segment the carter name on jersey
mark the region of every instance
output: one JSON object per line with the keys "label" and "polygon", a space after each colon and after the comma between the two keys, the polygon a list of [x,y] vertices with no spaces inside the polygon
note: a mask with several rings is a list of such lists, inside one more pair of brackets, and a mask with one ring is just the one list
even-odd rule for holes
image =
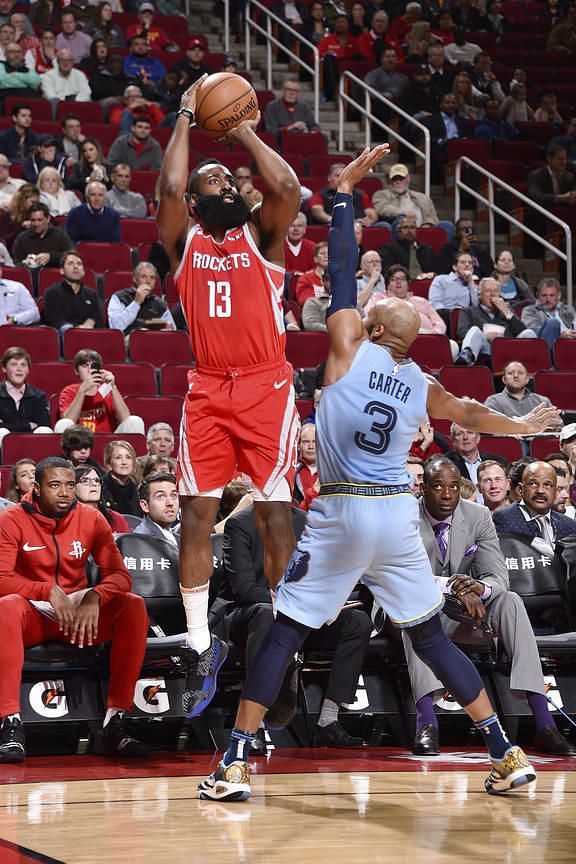
{"label": "carter name on jersey", "polygon": [[411,388],[403,383],[393,376],[371,370],[369,377],[368,387],[372,390],[376,390],[386,395],[388,395],[406,404],[407,400],[411,393]]}

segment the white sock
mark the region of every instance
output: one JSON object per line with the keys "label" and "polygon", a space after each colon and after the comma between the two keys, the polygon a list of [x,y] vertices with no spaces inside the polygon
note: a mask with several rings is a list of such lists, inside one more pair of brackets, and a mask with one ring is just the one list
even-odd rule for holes
{"label": "white sock", "polygon": [[180,586],[187,624],[187,634],[186,645],[201,654],[209,648],[211,643],[211,638],[208,626],[208,613],[209,583],[195,588],[187,588],[181,585]]}
{"label": "white sock", "polygon": [[7,716],[5,719],[12,720],[14,719],[21,720],[21,717],[19,712],[15,713],[8,715]]}
{"label": "white sock", "polygon": [[122,711],[122,709],[112,707],[107,709],[103,724],[103,727],[106,727],[107,725],[114,716]]}

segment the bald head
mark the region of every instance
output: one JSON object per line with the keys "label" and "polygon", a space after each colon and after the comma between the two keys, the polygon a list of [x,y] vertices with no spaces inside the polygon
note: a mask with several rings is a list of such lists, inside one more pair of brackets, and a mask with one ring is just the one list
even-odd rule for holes
{"label": "bald head", "polygon": [[366,327],[372,342],[392,348],[396,354],[405,356],[418,334],[420,326],[420,316],[411,304],[402,299],[389,297],[379,302],[371,309],[365,320]]}
{"label": "bald head", "polygon": [[522,481],[519,488],[522,499],[529,509],[539,515],[547,514],[553,506],[556,497],[557,481],[557,476],[553,466],[543,461],[536,461],[526,465],[522,475]]}

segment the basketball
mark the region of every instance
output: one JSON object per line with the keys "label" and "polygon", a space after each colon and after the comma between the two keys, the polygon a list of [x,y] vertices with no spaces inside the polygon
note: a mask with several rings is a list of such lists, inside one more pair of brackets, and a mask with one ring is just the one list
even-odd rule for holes
{"label": "basketball", "polygon": [[196,123],[212,138],[217,139],[224,136],[228,131],[239,125],[242,121],[255,118],[258,111],[258,101],[254,90],[250,83],[243,77],[232,73],[217,73],[208,76],[198,90],[196,96]]}

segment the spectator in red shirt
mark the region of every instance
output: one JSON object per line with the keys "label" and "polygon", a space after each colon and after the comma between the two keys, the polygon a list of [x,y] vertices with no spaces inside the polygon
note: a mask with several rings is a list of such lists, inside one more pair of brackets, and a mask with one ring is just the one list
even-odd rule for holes
{"label": "spectator in red shirt", "polygon": [[[93,508],[76,501],[76,480],[73,466],[59,456],[42,460],[36,469],[34,488],[21,503],[7,509],[0,517],[0,668],[0,762],[22,762],[26,756],[24,731],[20,716],[20,686],[25,647],[52,641],[69,642],[80,649],[111,640],[110,683],[102,736],[105,755],[143,757],[148,753],[146,746],[133,738],[126,725],[124,713],[132,707],[135,685],[142,667],[149,623],[144,600],[130,592],[131,580],[106,519]],[[92,588],[87,585],[86,562],[91,554],[99,569],[99,583]]]}
{"label": "spectator in red shirt", "polygon": [[324,95],[327,100],[333,100],[338,85],[339,75],[338,59],[352,59],[357,56],[361,58],[357,39],[349,33],[349,24],[347,16],[339,14],[334,20],[333,32],[323,38],[318,45],[318,50],[323,63],[323,77]]}
{"label": "spectator in red shirt", "polygon": [[164,30],[153,24],[155,9],[154,5],[149,2],[142,2],[138,8],[138,24],[129,25],[126,29],[126,40],[128,44],[133,37],[141,35],[145,37],[150,47],[154,49],[173,51],[179,51],[178,46],[169,37]]}
{"label": "spectator in red shirt", "polygon": [[296,289],[296,299],[301,308],[307,300],[312,297],[318,297],[324,294],[325,290],[323,279],[326,268],[328,264],[328,242],[320,242],[314,247],[313,254],[314,267],[301,275],[297,280]]}
{"label": "spectator in red shirt", "polygon": [[377,64],[382,51],[387,42],[387,33],[389,25],[389,18],[387,13],[382,8],[373,14],[370,29],[361,34],[358,38],[358,49],[363,58],[374,64]]}
{"label": "spectator in red shirt", "polygon": [[302,274],[314,268],[314,254],[315,244],[310,240],[305,237],[307,226],[307,220],[304,213],[299,212],[289,227],[284,243],[285,267],[287,273],[297,275]]}
{"label": "spectator in red shirt", "polygon": [[407,46],[410,38],[410,33],[413,25],[420,20],[422,12],[421,4],[417,2],[409,2],[406,6],[405,14],[395,18],[392,23],[389,30],[389,38],[391,42],[395,41],[402,47]]}
{"label": "spectator in red shirt", "polygon": [[108,115],[108,122],[112,125],[120,125],[120,134],[127,134],[131,131],[135,115],[148,117],[151,126],[156,127],[165,119],[165,114],[158,104],[144,98],[141,88],[137,85],[131,84],[124,90],[122,103],[118,103],[110,107]]}
{"label": "spectator in red shirt", "polygon": [[56,433],[60,433],[74,424],[81,424],[95,433],[144,434],[145,430],[142,418],[131,414],[116,385],[114,374],[102,368],[102,356],[92,349],[84,349],[76,353],[73,362],[75,373],[79,379],[79,383],[66,386],[60,393],[59,402],[59,412],[61,416],[54,428]]}

